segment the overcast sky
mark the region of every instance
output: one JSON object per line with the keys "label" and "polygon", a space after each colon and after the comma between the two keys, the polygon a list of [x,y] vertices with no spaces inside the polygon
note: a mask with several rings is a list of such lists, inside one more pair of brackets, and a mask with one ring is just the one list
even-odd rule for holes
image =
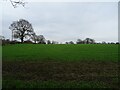
{"label": "overcast sky", "polygon": [[104,41],[109,42],[114,42],[118,41],[118,3],[116,2],[48,2],[29,2],[26,6],[25,8],[24,8],[20,6],[17,8],[13,8],[9,2],[4,4],[2,12],[2,29],[3,35],[7,38],[11,39],[11,32],[9,29],[9,27],[13,20],[14,21],[15,21],[19,19],[25,19],[32,23],[33,28],[37,35],[44,35],[45,38],[51,40],[53,40],[61,42],[72,41],[70,40],[75,41],[79,38],[83,40],[84,39],[88,37],[91,38],[95,39],[98,42]]}

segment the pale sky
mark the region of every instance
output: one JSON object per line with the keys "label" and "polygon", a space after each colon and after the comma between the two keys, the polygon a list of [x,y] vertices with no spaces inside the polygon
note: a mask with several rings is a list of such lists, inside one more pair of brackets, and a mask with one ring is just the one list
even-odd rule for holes
{"label": "pale sky", "polygon": [[91,38],[95,39],[98,42],[104,41],[109,42],[117,42],[118,40],[118,3],[116,2],[29,2],[24,9],[22,6],[16,7],[18,8],[13,8],[9,2],[6,3],[5,2],[3,7],[2,14],[2,24],[2,32],[5,37],[11,39],[11,32],[9,29],[10,24],[14,21],[21,19],[25,19],[32,23],[33,28],[37,35],[44,35],[45,38],[50,40],[54,40],[59,42],[74,41],[74,42],[79,38],[83,40],[84,39],[88,37]]}

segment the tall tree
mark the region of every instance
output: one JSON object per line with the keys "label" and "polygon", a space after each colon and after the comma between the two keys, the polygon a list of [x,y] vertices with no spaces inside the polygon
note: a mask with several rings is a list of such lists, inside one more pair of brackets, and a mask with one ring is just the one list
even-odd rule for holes
{"label": "tall tree", "polygon": [[9,29],[12,30],[13,36],[15,38],[16,38],[20,39],[22,43],[24,42],[24,38],[30,37],[34,32],[33,28],[31,22],[30,24],[27,20],[21,19],[17,21],[15,21],[10,25]]}

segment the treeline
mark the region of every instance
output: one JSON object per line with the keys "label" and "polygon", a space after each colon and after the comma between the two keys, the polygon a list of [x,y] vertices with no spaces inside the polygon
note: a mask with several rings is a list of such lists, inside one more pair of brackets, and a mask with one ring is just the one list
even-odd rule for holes
{"label": "treeline", "polygon": [[[9,44],[17,44],[22,43],[33,44],[31,43],[36,44],[63,44],[58,42],[58,41],[51,40],[53,41],[49,40],[46,40],[44,36],[42,35],[38,35],[35,33],[31,23],[30,23],[26,20],[22,19],[18,19],[20,20],[14,21],[13,22],[9,27],[9,28],[12,32],[12,40],[7,39],[6,40],[4,36],[0,36],[0,41],[2,45]],[[64,43],[67,44],[119,44],[119,42],[114,43],[114,42],[107,43],[104,41],[101,43],[96,43],[94,39],[88,38],[87,38],[83,40],[79,39],[78,38],[76,42],[71,41]]]}
{"label": "treeline", "polygon": [[89,38],[87,38],[83,40],[79,39],[78,38],[76,42],[71,41],[64,43],[67,44],[119,44],[119,42],[104,42],[106,41],[98,42],[94,41],[96,40]]}
{"label": "treeline", "polygon": [[15,40],[5,39],[5,37],[0,35],[0,44],[4,45],[9,44],[22,44],[20,43],[25,44],[59,44],[59,42],[52,40],[46,40],[44,36],[42,35],[38,35],[38,36],[35,41],[31,39],[26,40],[22,42],[17,40]]}
{"label": "treeline", "polygon": [[[23,42],[21,42],[17,40],[13,40],[5,39],[5,37],[4,36],[0,36],[0,41],[2,45],[11,44],[22,44],[20,43],[25,44],[64,44],[57,41],[50,40],[46,40],[44,36],[43,35],[39,35],[39,39],[35,41],[31,40],[26,40]],[[77,39],[76,42],[71,41],[63,43],[66,44],[119,44],[119,42],[106,42],[104,41],[100,43],[101,42],[98,43],[94,41],[96,40],[89,38],[87,38],[83,40],[79,39]]]}

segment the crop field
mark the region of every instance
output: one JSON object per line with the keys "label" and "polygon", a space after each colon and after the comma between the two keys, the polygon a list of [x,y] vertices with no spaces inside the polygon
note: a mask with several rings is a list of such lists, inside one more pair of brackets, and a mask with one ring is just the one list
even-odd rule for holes
{"label": "crop field", "polygon": [[6,45],[2,47],[2,73],[3,77],[2,85],[3,83],[3,88],[118,88],[118,45],[112,44],[67,44],[59,44],[54,45],[50,44],[51,45],[33,44],[16,44],[14,45]]}

